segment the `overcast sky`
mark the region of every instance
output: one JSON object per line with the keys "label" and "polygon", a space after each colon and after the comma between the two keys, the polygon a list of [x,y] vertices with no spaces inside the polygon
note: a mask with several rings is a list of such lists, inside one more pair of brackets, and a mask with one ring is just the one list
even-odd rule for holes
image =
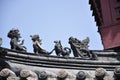
{"label": "overcast sky", "polygon": [[0,0],[0,36],[3,40],[3,42],[2,46],[6,48],[10,48],[9,41],[10,43],[10,39],[7,37],[7,33],[13,28],[15,28],[19,29],[22,37],[21,40],[24,39],[25,39],[25,43],[23,44],[27,47],[27,51],[29,52],[33,52],[32,43],[32,39],[31,41],[30,35],[39,34],[40,38],[42,39],[42,43],[41,47],[46,50],[49,51],[50,51],[54,48],[54,44],[53,41],[56,40],[61,40],[63,47],[70,47],[70,45],[68,43],[68,39],[71,35],[72,36],[81,40],[86,39],[84,38],[88,37],[90,38],[89,49],[92,50],[103,50],[103,48],[100,36],[98,32],[97,33],[98,30],[96,24],[92,15],[92,11],[90,11],[90,9],[89,0]]}

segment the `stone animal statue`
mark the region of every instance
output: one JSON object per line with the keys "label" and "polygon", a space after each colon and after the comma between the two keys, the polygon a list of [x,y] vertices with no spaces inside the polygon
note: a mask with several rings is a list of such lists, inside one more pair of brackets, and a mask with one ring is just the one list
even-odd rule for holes
{"label": "stone animal statue", "polygon": [[71,49],[67,47],[65,47],[63,48],[61,44],[61,41],[54,41],[55,44],[54,49],[56,53],[57,56],[69,57],[70,53],[71,53]]}
{"label": "stone animal statue", "polygon": [[39,35],[30,35],[31,38],[33,42],[33,46],[34,52],[38,55],[43,54],[44,55],[48,55],[52,53],[53,52],[49,52],[41,48],[42,41],[41,43],[42,40],[39,38]]}
{"label": "stone animal statue", "polygon": [[[81,58],[88,56],[86,57],[90,57],[90,54],[88,50],[88,45],[87,45],[89,40],[84,40],[83,42],[81,41],[76,38],[70,37],[69,39],[69,43],[71,47],[71,48],[73,51],[74,56],[77,57],[83,57]],[[84,44],[84,42],[85,42],[85,43]]]}
{"label": "stone animal statue", "polygon": [[27,51],[27,48],[25,46],[21,46],[24,44],[24,40],[23,39],[21,43],[18,43],[21,41],[19,40],[21,37],[18,29],[13,29],[9,31],[7,36],[11,39],[10,43],[11,47],[11,49],[16,50],[23,51]]}
{"label": "stone animal statue", "polygon": [[94,54],[90,53],[90,50],[88,49],[89,45],[88,47],[89,39],[88,37],[85,39],[81,41],[76,38],[70,37],[69,39],[69,43],[73,52],[75,58],[76,57],[80,57],[84,59],[87,58],[92,59],[94,59],[92,58],[97,59],[97,56]]}

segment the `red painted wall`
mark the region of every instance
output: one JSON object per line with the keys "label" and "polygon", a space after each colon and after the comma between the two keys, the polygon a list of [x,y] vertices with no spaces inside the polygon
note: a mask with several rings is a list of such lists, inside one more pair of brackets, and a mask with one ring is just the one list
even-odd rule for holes
{"label": "red painted wall", "polygon": [[117,25],[114,25],[106,27],[100,29],[102,39],[104,46],[105,49],[108,49],[118,47],[120,46],[120,23],[119,25],[115,24]]}
{"label": "red painted wall", "polygon": [[101,1],[101,6],[102,12],[103,22],[102,26],[98,26],[100,27],[100,32],[103,44],[105,49],[115,48],[116,47],[120,47],[120,0],[119,2],[116,0],[101,0],[100,3]]}

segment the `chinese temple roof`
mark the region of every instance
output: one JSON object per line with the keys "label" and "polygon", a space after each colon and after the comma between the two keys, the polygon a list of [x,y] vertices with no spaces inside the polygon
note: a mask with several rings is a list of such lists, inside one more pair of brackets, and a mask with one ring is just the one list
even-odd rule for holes
{"label": "chinese temple roof", "polygon": [[103,18],[102,20],[102,14],[101,9],[100,0],[89,0],[89,3],[91,7],[90,7],[93,12],[92,16],[93,15],[94,16],[97,26],[101,26],[101,25],[103,21],[102,22]]}
{"label": "chinese temple roof", "polygon": [[[96,74],[96,72],[94,71],[105,70],[110,76],[107,78],[113,78],[109,77],[114,75],[113,73],[117,66],[118,68],[120,64],[119,59],[119,52],[109,51],[95,50],[91,50],[91,52],[97,54],[98,58],[97,60],[85,59],[84,59],[77,57],[61,57],[49,55],[41,55],[39,56],[35,54],[27,52],[23,52],[14,50],[8,49],[1,47],[0,48],[0,70],[1,68],[0,75],[2,79],[3,77],[3,73],[4,71],[4,75],[7,75],[6,71],[5,73],[6,70],[11,74],[13,75],[13,72],[15,76],[10,77],[10,80],[12,80],[11,78],[14,78],[16,80],[20,80],[19,78],[23,77],[24,78],[29,77],[25,75],[29,74],[28,73],[35,76],[35,73],[37,76],[39,72],[39,78],[44,78],[44,76],[48,76],[49,80],[51,77],[51,79],[55,78],[56,80],[59,76],[61,79],[61,73],[63,74],[64,72],[64,77],[66,76],[68,80],[68,78],[72,80],[76,79],[78,75],[81,76],[82,74],[82,77],[84,72],[84,77],[86,73],[87,74],[86,76],[90,75],[86,78],[93,79]],[[40,79],[36,79],[34,80],[38,80]],[[101,72],[100,72],[101,74],[103,73]],[[30,80],[29,78],[28,80]],[[44,80],[46,80],[45,78]],[[63,78],[62,80],[64,80]],[[70,76],[67,76],[68,75]],[[19,77],[20,76],[22,77]],[[8,80],[8,77],[7,78]]]}

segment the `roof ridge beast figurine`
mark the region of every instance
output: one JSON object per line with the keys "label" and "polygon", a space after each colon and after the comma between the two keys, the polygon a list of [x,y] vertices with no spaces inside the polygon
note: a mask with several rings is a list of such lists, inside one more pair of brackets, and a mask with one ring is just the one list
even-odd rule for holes
{"label": "roof ridge beast figurine", "polygon": [[49,52],[41,48],[42,41],[41,43],[42,40],[39,38],[39,35],[30,35],[31,38],[33,42],[33,46],[34,52],[38,55],[43,54],[44,55],[48,55],[52,53],[54,51]]}
{"label": "roof ridge beast figurine", "polygon": [[25,51],[26,53],[27,49],[25,46],[21,46],[24,44],[24,40],[23,39],[20,44],[19,42],[20,42],[19,38],[20,40],[21,36],[18,29],[13,29],[9,31],[7,35],[11,40],[10,42],[11,48],[12,49],[14,50]]}
{"label": "roof ridge beast figurine", "polygon": [[93,53],[88,49],[89,45],[88,44],[90,40],[89,41],[89,37],[85,38],[87,39],[82,40],[82,41],[76,38],[72,37],[70,37],[69,40],[69,42],[68,42],[70,45],[74,55],[74,57],[80,57],[84,59],[88,58],[89,59],[97,59],[97,55]]}
{"label": "roof ridge beast figurine", "polygon": [[56,53],[57,56],[69,57],[70,53],[71,53],[71,49],[67,47],[64,47],[63,49],[63,47],[60,40],[58,40],[54,41],[55,44],[54,49]]}

